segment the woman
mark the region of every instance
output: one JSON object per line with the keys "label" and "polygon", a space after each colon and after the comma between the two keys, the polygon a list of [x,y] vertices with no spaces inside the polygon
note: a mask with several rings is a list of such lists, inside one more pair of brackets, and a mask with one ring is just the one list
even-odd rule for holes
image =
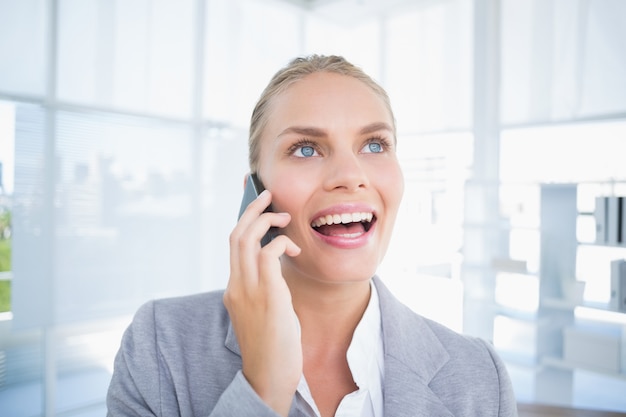
{"label": "woman", "polygon": [[[403,191],[403,179],[396,155],[395,122],[386,92],[368,76],[339,56],[297,58],[273,77],[253,112],[250,130],[250,167],[267,188],[245,211],[230,236],[230,277],[226,291],[152,302],[141,308],[124,336],[108,395],[109,415],[270,416],[516,416],[515,398],[503,364],[488,343],[457,334],[410,311],[391,295],[374,274],[386,251]],[[260,240],[272,226],[281,232],[268,244],[261,247]]]}

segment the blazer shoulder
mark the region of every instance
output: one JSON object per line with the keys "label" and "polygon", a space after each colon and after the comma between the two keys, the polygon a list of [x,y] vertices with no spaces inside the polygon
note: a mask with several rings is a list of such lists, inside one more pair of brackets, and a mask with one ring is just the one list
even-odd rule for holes
{"label": "blazer shoulder", "polygon": [[187,295],[153,300],[147,303],[154,303],[155,314],[212,314],[220,312],[225,309],[223,303],[223,298],[224,290],[215,290],[217,291],[206,292]]}
{"label": "blazer shoulder", "polygon": [[230,323],[229,317],[223,303],[223,290],[176,297],[151,300],[143,304],[137,311],[130,326],[135,335],[153,339],[157,345],[170,344],[170,349],[175,346],[179,348],[181,340],[194,341],[203,340],[209,338],[216,343],[223,343]]}
{"label": "blazer shoulder", "polygon": [[429,385],[433,391],[437,393],[444,403],[454,404],[457,409],[474,410],[475,415],[494,415],[513,416],[517,415],[516,406],[516,400],[511,381],[504,363],[497,353],[491,342],[474,336],[460,334],[438,323],[425,319],[432,330],[437,336],[448,353],[449,361],[441,368],[439,373],[432,379]]}
{"label": "blazer shoulder", "polygon": [[438,322],[432,320],[426,317],[422,317],[425,323],[446,349],[452,358],[458,357],[459,355],[464,356],[468,355],[473,356],[477,354],[485,356],[485,360],[491,358],[490,349],[486,347],[492,345],[483,339],[475,336],[459,333]]}

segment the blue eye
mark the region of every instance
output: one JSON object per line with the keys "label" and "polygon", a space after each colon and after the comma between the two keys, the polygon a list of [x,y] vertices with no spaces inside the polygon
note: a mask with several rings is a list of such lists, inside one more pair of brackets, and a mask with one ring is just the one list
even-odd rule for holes
{"label": "blue eye", "polygon": [[385,148],[384,144],[379,141],[373,141],[366,143],[362,150],[362,152],[367,153],[380,153],[384,152]]}
{"label": "blue eye", "polygon": [[304,146],[300,148],[300,152],[303,157],[310,157],[314,155],[315,153],[315,151],[313,147],[309,146]]}
{"label": "blue eye", "polygon": [[374,143],[376,142],[368,144],[368,147],[371,153],[376,153],[382,152],[382,147],[380,143]]}
{"label": "blue eye", "polygon": [[314,145],[310,145],[305,143],[303,144],[296,144],[290,149],[289,153],[296,157],[303,158],[309,158],[315,156],[317,156],[317,152]]}

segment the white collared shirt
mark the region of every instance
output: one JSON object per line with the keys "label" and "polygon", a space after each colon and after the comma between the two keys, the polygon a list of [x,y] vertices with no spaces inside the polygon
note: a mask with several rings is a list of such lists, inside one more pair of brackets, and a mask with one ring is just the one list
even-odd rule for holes
{"label": "white collared shirt", "polygon": [[[379,299],[375,285],[371,284],[371,294],[369,302],[363,315],[354,332],[353,337],[347,352],[348,365],[358,390],[348,394],[342,399],[334,417],[383,417],[383,397],[384,359],[381,318]],[[320,417],[320,413],[314,401],[304,375],[302,375],[297,389],[296,402],[296,407],[308,417]]]}

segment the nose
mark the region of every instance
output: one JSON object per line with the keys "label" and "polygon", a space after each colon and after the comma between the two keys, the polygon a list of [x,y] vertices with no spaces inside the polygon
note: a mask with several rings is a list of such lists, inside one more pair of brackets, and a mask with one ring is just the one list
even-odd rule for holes
{"label": "nose", "polygon": [[369,187],[369,178],[367,172],[363,163],[360,159],[358,155],[351,152],[342,152],[334,155],[328,160],[328,164],[325,168],[325,181],[324,185],[327,190],[341,190],[349,192],[354,192]]}

